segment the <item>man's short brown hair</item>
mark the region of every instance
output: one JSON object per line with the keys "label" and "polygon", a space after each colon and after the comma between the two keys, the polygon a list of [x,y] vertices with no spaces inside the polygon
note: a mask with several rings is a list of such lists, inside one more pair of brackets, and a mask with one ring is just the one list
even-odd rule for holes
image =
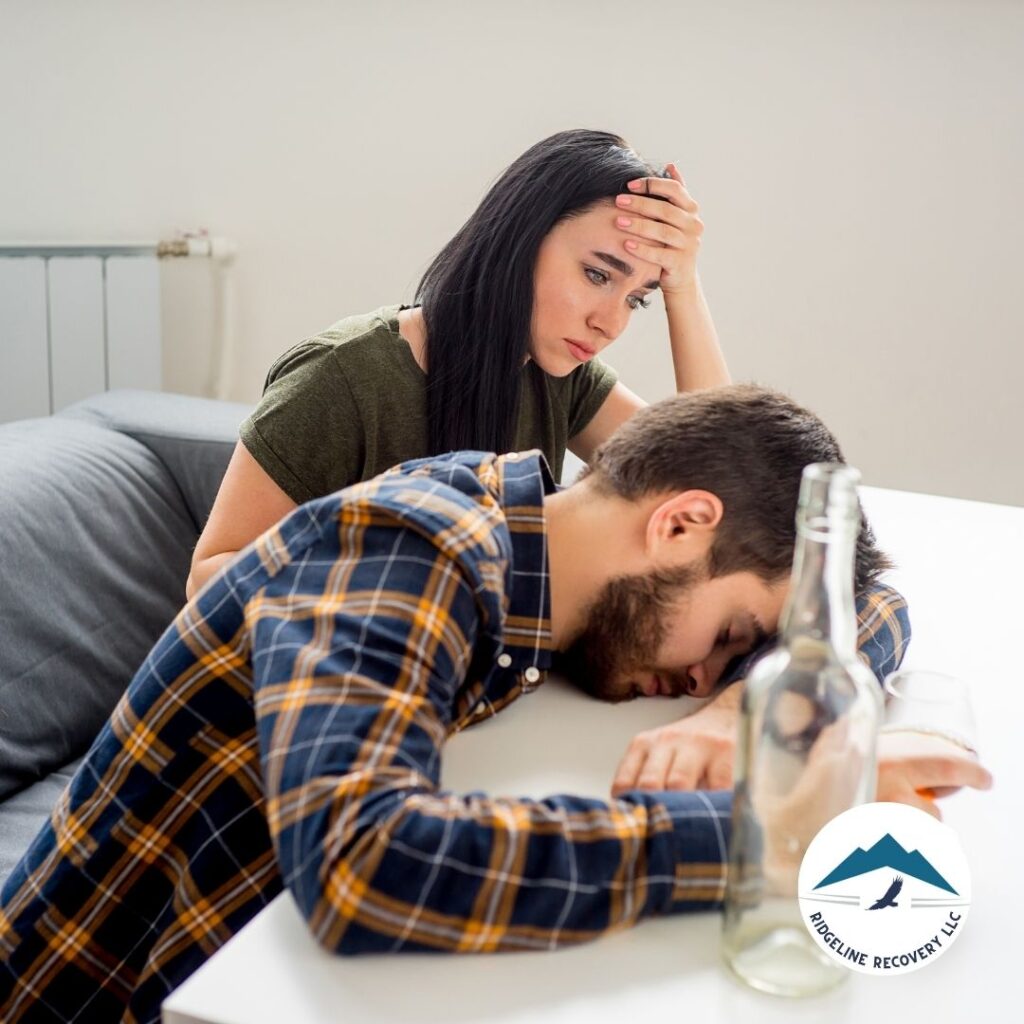
{"label": "man's short brown hair", "polygon": [[[586,475],[598,489],[632,501],[653,494],[702,489],[719,496],[725,509],[712,546],[709,568],[712,577],[747,571],[772,584],[786,577],[791,567],[795,543],[795,520],[802,469],[812,462],[845,462],[836,439],[816,415],[781,393],[752,384],[740,384],[676,395],[640,410],[599,448]],[[875,547],[874,534],[863,515],[857,546],[855,587],[859,592],[892,565],[888,558]]]}

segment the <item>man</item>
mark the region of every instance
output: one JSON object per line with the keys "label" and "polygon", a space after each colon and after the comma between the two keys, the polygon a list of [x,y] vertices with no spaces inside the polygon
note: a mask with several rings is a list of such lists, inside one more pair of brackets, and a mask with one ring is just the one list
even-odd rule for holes
{"label": "man", "polygon": [[[711,691],[720,677],[777,628],[794,545],[794,516],[801,469],[806,462],[840,459],[838,446],[816,418],[783,397],[748,385],[674,397],[640,412],[602,448],[586,478],[558,493],[540,455],[463,453],[407,464],[359,486],[302,506],[244,552],[185,607],[140,670],[55,810],[0,895],[0,1019],[157,1021],[161,1000],[287,885],[323,947],[341,953],[431,949],[467,951],[544,949],[584,940],[652,914],[714,906],[721,900],[731,797],[729,791],[628,792],[612,803],[588,799],[510,800],[438,791],[439,763],[445,739],[538,687],[557,653],[579,685],[606,699]],[[877,653],[875,667],[897,663],[908,631],[902,603],[891,591],[876,591],[862,618],[862,645]],[[887,772],[907,786],[987,784],[985,770],[950,749],[925,763],[894,760]],[[885,564],[865,526],[858,551],[858,586],[867,587]]]}

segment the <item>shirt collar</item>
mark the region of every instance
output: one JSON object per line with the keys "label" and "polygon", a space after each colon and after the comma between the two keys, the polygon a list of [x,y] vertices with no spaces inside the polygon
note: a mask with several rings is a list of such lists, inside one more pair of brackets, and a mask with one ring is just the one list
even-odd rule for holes
{"label": "shirt collar", "polygon": [[550,584],[544,497],[558,489],[545,458],[538,449],[498,456],[494,462],[498,477],[498,496],[509,530],[513,554],[509,580],[507,613],[503,637],[504,650],[511,658],[510,669],[521,673],[532,667],[543,673],[550,668],[553,653],[550,614]]}

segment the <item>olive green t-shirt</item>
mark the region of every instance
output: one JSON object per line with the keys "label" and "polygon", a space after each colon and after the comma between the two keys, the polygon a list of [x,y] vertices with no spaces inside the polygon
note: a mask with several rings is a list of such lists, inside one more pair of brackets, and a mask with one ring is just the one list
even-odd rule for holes
{"label": "olive green t-shirt", "polygon": [[[395,305],[345,319],[285,352],[270,368],[260,404],[239,429],[242,442],[261,467],[298,504],[370,478],[403,461],[433,454],[427,449],[426,376],[399,330],[398,313],[403,307]],[[560,478],[567,442],[588,424],[617,381],[616,373],[594,358],[562,378],[551,377],[530,361],[521,372],[540,374],[543,387],[537,388],[524,379],[513,451],[538,448],[545,454],[556,480]]]}

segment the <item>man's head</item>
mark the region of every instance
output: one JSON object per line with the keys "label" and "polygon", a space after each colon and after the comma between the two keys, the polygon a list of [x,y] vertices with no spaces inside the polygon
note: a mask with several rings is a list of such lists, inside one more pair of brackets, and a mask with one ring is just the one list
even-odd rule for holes
{"label": "man's head", "polygon": [[[675,396],[639,411],[603,445],[577,483],[590,496],[643,509],[642,557],[633,570],[615,574],[603,584],[559,660],[558,668],[593,695],[614,701],[656,693],[707,695],[729,667],[776,631],[785,598],[795,543],[795,518],[802,469],[811,462],[844,462],[836,440],[816,416],[779,393],[752,385],[738,385]],[[871,529],[863,519],[857,546],[855,586],[859,590],[877,578],[890,564],[875,546]],[[610,535],[609,546],[621,542]]]}

